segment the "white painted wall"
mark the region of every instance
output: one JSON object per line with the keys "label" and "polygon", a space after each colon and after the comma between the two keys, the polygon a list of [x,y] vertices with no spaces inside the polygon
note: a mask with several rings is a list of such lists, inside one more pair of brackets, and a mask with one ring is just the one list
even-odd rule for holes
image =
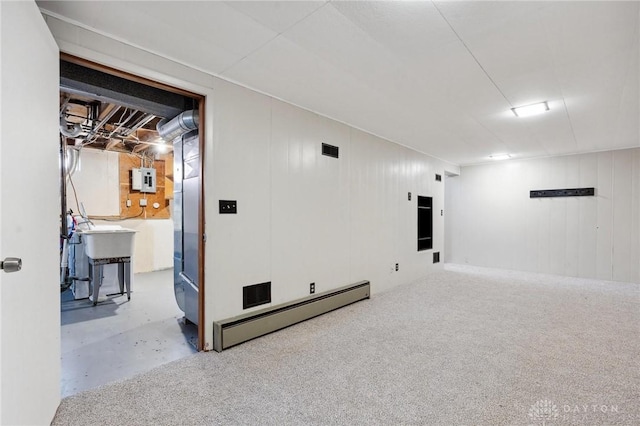
{"label": "white painted wall", "polygon": [[119,153],[85,148],[80,151],[80,157],[78,169],[71,177],[73,184],[67,183],[67,207],[72,209],[75,214],[80,214],[74,197],[73,186],[75,186],[79,203],[83,203],[88,214],[93,215],[107,216],[120,214],[119,199]]}
{"label": "white painted wall", "polygon": [[[79,201],[84,204],[87,214],[91,216],[119,216],[119,153],[84,148],[81,152],[79,168],[72,177]],[[106,221],[94,220],[94,224],[106,224],[117,225],[136,230],[133,263],[134,273],[148,272],[173,267],[173,224],[172,219],[129,219],[120,221]],[[78,210],[70,182],[67,186],[67,206],[77,214]]]}
{"label": "white painted wall", "polygon": [[[371,280],[374,293],[422,276],[432,267],[432,251],[416,252],[417,216],[416,195],[434,195],[435,210],[443,208],[443,184],[434,182],[434,173],[442,174],[445,167],[457,173],[458,168],[331,120],[289,105],[156,55],[52,17],[45,18],[62,51],[191,91],[206,96],[204,169],[206,245],[205,254],[205,349],[212,349],[213,321],[242,313],[242,286],[272,280],[274,304],[307,296],[310,282],[316,282],[318,293],[362,279]],[[218,215],[218,199],[238,199],[238,215]],[[321,141],[340,146],[341,157],[338,161],[320,155]],[[435,214],[434,249],[441,249],[444,236],[442,220]],[[400,272],[390,272],[395,263],[400,263]],[[409,190],[413,193],[412,202],[406,200]]]}
{"label": "white painted wall", "polygon": [[[447,211],[451,226],[447,226],[450,249],[447,261],[475,265],[608,280],[640,282],[640,148],[625,150],[520,161],[515,160],[487,165],[463,167],[460,176],[447,180]],[[555,188],[596,187],[596,197],[529,199],[529,190]]]}
{"label": "white painted wall", "polygon": [[[444,185],[435,181],[435,173],[444,174],[444,165],[440,161],[326,118],[221,80],[216,80],[214,86],[214,134],[213,171],[206,183],[208,197],[238,200],[238,215],[207,214],[209,239],[207,245],[208,272],[207,283],[213,280],[216,293],[211,305],[211,320],[227,318],[242,313],[242,286],[271,281],[273,305],[308,296],[310,282],[315,282],[317,293],[362,280],[370,280],[375,293],[426,275],[432,267],[432,252],[443,249],[443,219],[439,213],[444,203]],[[437,213],[434,217],[435,240],[433,251],[417,252],[417,195],[433,196]],[[320,155],[322,142],[340,146],[340,159]],[[394,272],[394,264],[398,262],[401,270]],[[413,192],[412,200],[408,201],[408,192]]]}

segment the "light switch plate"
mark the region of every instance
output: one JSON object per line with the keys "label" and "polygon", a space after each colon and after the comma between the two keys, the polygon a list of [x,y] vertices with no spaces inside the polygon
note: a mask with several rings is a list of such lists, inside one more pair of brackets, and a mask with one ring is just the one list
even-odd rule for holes
{"label": "light switch plate", "polygon": [[235,200],[219,200],[219,213],[222,214],[237,214],[237,201]]}

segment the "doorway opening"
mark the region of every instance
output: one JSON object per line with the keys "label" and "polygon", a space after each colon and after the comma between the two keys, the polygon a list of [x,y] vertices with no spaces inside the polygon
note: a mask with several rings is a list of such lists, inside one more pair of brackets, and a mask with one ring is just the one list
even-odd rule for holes
{"label": "doorway opening", "polygon": [[203,96],[130,74],[66,54],[61,54],[60,65],[60,235],[61,265],[60,269],[62,348],[62,395],[66,396],[139,373],[203,349],[204,258],[203,233],[203,194],[202,169],[204,100]]}

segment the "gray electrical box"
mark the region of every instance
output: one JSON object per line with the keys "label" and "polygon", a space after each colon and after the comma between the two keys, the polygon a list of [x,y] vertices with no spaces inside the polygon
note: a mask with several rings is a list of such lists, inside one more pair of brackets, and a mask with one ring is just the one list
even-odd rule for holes
{"label": "gray electrical box", "polygon": [[156,193],[156,169],[152,168],[142,168],[136,169],[135,167],[132,171],[132,190],[138,190],[144,193]]}

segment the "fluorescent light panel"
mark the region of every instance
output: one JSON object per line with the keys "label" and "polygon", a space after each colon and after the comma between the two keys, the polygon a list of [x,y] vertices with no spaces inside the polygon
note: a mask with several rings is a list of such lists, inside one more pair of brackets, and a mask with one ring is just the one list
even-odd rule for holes
{"label": "fluorescent light panel", "polygon": [[520,107],[510,108],[517,117],[524,117],[536,115],[541,114],[549,110],[548,102],[544,102],[538,103]]}
{"label": "fluorescent light panel", "polygon": [[508,154],[495,154],[488,156],[493,160],[505,160],[510,158],[512,157]]}

